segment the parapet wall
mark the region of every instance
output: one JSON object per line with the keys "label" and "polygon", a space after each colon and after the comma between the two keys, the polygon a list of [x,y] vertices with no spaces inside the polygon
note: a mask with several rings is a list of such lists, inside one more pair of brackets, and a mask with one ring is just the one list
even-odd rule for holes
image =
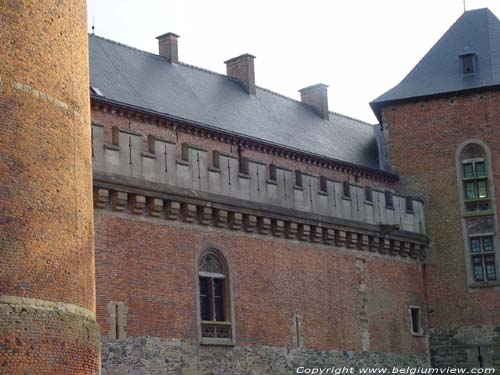
{"label": "parapet wall", "polygon": [[116,175],[179,188],[194,195],[200,192],[252,202],[256,204],[302,212],[374,225],[397,226],[401,231],[419,234],[425,234],[423,202],[374,189],[367,194],[365,187],[355,183],[338,181],[262,163],[254,160],[240,159],[234,155],[213,151],[212,166],[207,150],[194,145],[182,144],[182,156],[180,160],[176,158],[176,144],[153,136],[148,137],[148,150],[143,150],[143,135],[124,129],[113,128],[113,144],[106,144],[104,138],[104,127],[94,124],[92,128],[93,138],[93,168],[95,172],[112,176]]}

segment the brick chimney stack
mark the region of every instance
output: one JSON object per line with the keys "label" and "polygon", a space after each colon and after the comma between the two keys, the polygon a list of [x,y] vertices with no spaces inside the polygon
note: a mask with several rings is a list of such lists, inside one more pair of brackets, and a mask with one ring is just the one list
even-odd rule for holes
{"label": "brick chimney stack", "polygon": [[254,66],[254,62],[255,56],[248,54],[244,54],[242,55],[225,61],[228,76],[238,79],[245,89],[250,95],[256,95],[255,74]]}
{"label": "brick chimney stack", "polygon": [[326,120],[330,119],[329,118],[328,97],[328,86],[324,84],[320,83],[315,85],[304,88],[299,91],[301,95],[301,102],[308,105],[312,107],[317,114],[322,118]]}
{"label": "brick chimney stack", "polygon": [[173,33],[169,32],[169,33],[164,34],[157,37],[159,44],[159,55],[166,58],[172,63],[179,63],[178,56],[178,44],[177,40],[179,36]]}

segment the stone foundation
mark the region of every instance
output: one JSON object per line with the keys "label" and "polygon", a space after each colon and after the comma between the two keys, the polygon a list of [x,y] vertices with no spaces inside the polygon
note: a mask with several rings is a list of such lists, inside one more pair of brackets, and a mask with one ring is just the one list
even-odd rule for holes
{"label": "stone foundation", "polygon": [[492,367],[499,371],[500,369],[500,326],[480,326],[476,327],[461,327],[445,329],[434,329],[431,333],[430,339],[431,359],[431,363],[433,367],[445,367],[449,366],[458,367],[476,368],[481,367]]}
{"label": "stone foundation", "polygon": [[290,349],[283,347],[249,346],[222,347],[218,346],[201,346],[179,340],[147,337],[132,337],[124,340],[108,341],[105,337],[102,344],[102,375],[117,375],[122,374],[145,375],[168,374],[191,375],[205,374],[220,375],[252,375],[269,374],[276,375],[295,374],[298,366],[315,367],[337,367],[342,366],[357,367],[408,366],[413,367],[428,366],[427,355],[421,354],[380,353],[369,352],[325,351],[306,349]]}

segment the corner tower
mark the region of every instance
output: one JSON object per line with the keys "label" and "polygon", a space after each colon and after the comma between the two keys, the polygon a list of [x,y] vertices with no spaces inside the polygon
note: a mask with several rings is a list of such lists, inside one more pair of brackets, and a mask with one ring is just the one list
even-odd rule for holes
{"label": "corner tower", "polygon": [[387,141],[389,162],[400,175],[403,184],[408,193],[421,196],[426,202],[427,229],[431,239],[431,253],[425,268],[430,336],[430,350],[432,365],[442,367],[493,367],[500,369],[500,248],[498,223],[500,190],[500,20],[486,8],[464,13],[400,83],[370,104],[383,127]]}
{"label": "corner tower", "polygon": [[0,12],[0,134],[0,345],[0,374],[99,374],[99,335],[95,317],[95,295],[91,174],[91,148],[88,61],[88,43],[85,0],[2,1]]}

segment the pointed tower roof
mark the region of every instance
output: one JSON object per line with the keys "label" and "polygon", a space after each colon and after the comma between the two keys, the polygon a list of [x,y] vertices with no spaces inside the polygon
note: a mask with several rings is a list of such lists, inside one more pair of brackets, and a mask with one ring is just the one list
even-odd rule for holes
{"label": "pointed tower roof", "polygon": [[[458,92],[493,86],[500,85],[500,21],[488,8],[484,8],[465,12],[451,27],[400,83],[370,103],[372,109],[380,121],[380,109],[385,103],[446,93]],[[474,72],[464,74],[464,59],[467,55],[473,63]]]}

